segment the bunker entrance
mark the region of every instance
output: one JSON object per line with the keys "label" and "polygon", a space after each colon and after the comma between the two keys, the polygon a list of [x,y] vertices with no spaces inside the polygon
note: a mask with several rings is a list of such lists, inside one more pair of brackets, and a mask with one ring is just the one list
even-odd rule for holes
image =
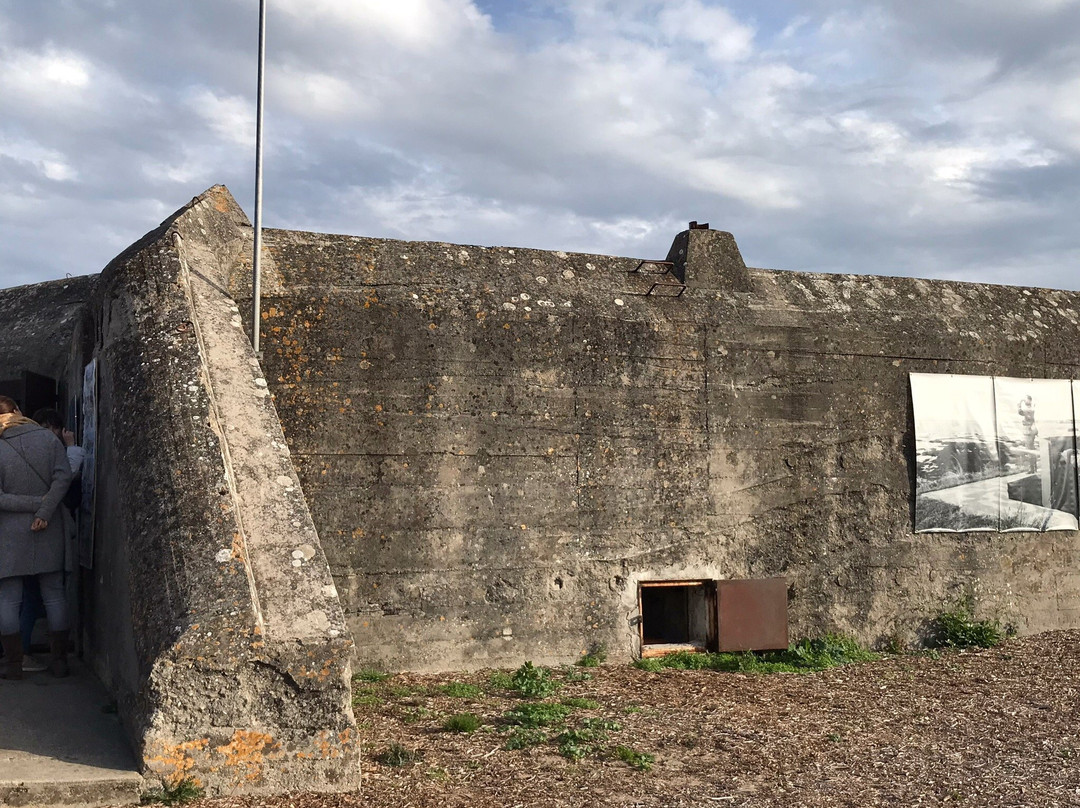
{"label": "bunker entrance", "polygon": [[639,589],[640,621],[642,657],[652,657],[683,651],[707,651],[716,647],[716,587],[714,581],[668,581],[640,582]]}

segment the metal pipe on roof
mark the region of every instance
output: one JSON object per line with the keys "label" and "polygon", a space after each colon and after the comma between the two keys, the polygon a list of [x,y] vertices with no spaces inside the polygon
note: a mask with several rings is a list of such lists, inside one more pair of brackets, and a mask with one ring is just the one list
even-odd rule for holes
{"label": "metal pipe on roof", "polygon": [[259,25],[257,107],[256,124],[256,141],[255,160],[256,164],[254,214],[252,325],[252,344],[257,355],[260,351],[261,287],[262,212],[262,175],[263,171],[262,148],[264,90],[266,0],[260,0]]}

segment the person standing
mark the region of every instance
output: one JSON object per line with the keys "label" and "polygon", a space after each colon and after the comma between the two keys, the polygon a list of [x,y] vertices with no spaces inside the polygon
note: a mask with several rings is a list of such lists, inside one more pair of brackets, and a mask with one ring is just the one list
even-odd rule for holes
{"label": "person standing", "polygon": [[69,616],[63,580],[65,530],[63,517],[58,511],[73,476],[64,445],[46,429],[22,415],[15,401],[7,396],[0,396],[0,638],[5,654],[5,668],[0,674],[10,679],[21,679],[23,650],[19,622],[24,576],[36,576],[44,603],[50,632],[50,672],[61,678],[68,674],[67,653]]}
{"label": "person standing", "polygon": [[[71,518],[68,522],[68,530],[74,530],[74,519],[80,503],[81,483],[81,470],[85,454],[82,448],[75,444],[75,434],[65,427],[59,411],[49,408],[36,410],[31,419],[49,430],[64,444],[73,476],[72,482],[63,501],[63,507],[69,510]],[[20,628],[24,658],[23,673],[45,671],[49,667],[35,659],[30,653],[34,629],[37,622],[45,613],[37,578],[32,575],[23,578],[23,597],[20,615]],[[67,518],[62,512],[58,511],[61,517]]]}

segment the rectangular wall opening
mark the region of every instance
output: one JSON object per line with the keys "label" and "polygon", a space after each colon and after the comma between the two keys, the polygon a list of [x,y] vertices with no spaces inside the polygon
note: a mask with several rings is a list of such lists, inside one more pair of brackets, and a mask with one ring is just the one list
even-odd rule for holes
{"label": "rectangular wall opening", "polygon": [[640,582],[639,587],[640,624],[642,657],[653,657],[683,651],[707,651],[716,646],[716,596],[715,581],[693,581],[668,581]]}

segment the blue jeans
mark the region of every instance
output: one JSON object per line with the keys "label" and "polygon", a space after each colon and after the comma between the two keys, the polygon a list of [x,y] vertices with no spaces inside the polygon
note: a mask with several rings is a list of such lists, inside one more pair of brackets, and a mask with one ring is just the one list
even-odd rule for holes
{"label": "blue jeans", "polygon": [[20,629],[22,637],[23,650],[29,652],[32,641],[33,630],[38,619],[45,615],[45,611],[38,579],[34,576],[28,576],[23,579],[23,595],[20,613]]}
{"label": "blue jeans", "polygon": [[[36,576],[51,632],[63,631],[69,628],[68,610],[64,588],[64,575],[62,570],[40,574]],[[9,577],[0,579],[0,634],[7,635],[20,633],[20,615],[23,599],[23,577]]]}

